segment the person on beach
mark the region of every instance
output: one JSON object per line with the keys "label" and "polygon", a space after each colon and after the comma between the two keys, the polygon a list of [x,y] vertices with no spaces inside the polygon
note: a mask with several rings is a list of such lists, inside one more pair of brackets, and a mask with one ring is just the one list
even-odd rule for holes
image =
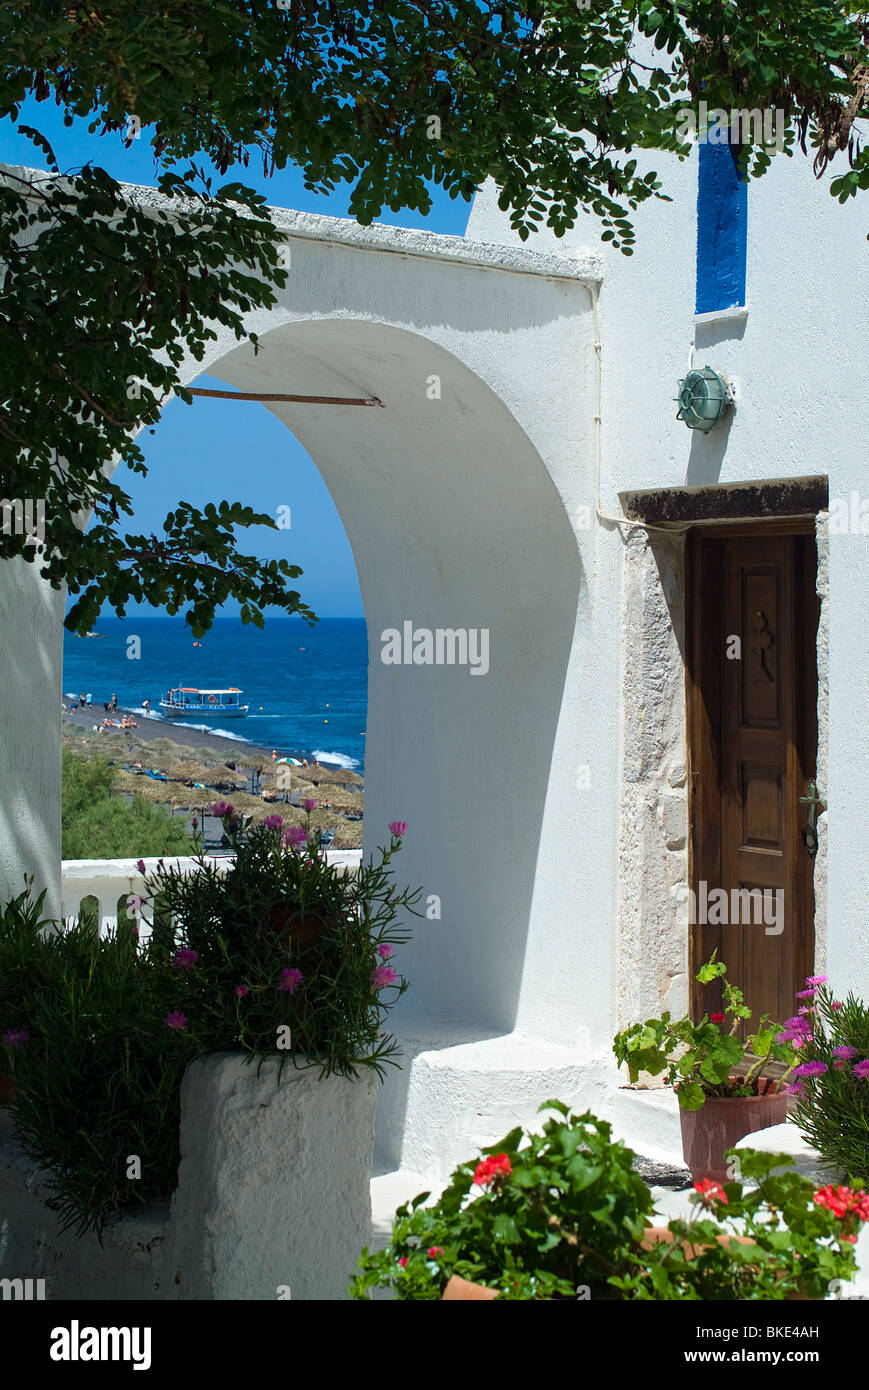
{"label": "person on beach", "polygon": [[81,693],[79,699],[79,703],[82,708],[87,707],[86,693]]}
{"label": "person on beach", "polygon": [[117,696],[114,692],[111,698],[110,707],[113,712],[117,710],[118,706],[118,700]]}
{"label": "person on beach", "polygon": [[143,701],[143,707],[146,717],[150,718],[150,702],[148,698]]}
{"label": "person on beach", "polygon": [[276,750],[274,748],[271,752],[271,759],[273,763],[276,762],[277,756]]}

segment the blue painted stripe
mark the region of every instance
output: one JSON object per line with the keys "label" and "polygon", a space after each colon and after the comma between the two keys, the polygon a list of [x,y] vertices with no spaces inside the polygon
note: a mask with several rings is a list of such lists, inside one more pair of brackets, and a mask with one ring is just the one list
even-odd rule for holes
{"label": "blue painted stripe", "polygon": [[740,175],[736,161],[736,147],[726,144],[699,143],[697,237],[696,313],[705,313],[745,304],[748,206],[748,184]]}

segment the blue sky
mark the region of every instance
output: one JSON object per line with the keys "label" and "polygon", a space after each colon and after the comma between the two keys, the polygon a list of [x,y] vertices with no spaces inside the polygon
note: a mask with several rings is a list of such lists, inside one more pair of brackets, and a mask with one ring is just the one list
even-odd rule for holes
{"label": "blue sky", "polygon": [[[213,500],[237,500],[273,515],[277,498],[291,507],[292,529],[276,533],[261,527],[238,533],[241,549],[265,558],[286,558],[302,566],[304,574],[293,584],[321,618],[364,615],[353,558],[340,518],[316,467],[294,436],[262,406],[197,398],[192,406],[171,402],[153,436],[146,432],[138,438],[150,470],[146,479],[119,469],[114,480],[130,494],[136,512],[128,524],[131,530],[160,530],[166,514],[180,499],[199,506]],[[72,170],[92,160],[117,179],[142,184],[157,183],[147,130],[125,150],[121,135],[90,136],[84,119],[65,129],[60,111],[49,101],[39,104],[31,99],[22,109],[17,122],[36,127],[51,141],[61,170]],[[346,217],[350,184],[324,196],[305,190],[301,173],[293,166],[264,179],[260,162],[254,155],[249,168],[231,167],[223,177],[214,172],[215,184],[240,181],[259,190],[272,205]],[[409,210],[396,214],[386,209],[379,222],[463,235],[470,205],[432,188],[433,207],[427,218]],[[17,135],[13,121],[0,121],[0,162],[45,167],[45,158],[28,138]],[[202,375],[197,384],[224,387],[224,382]],[[230,604],[222,612],[232,615],[237,606]]]}

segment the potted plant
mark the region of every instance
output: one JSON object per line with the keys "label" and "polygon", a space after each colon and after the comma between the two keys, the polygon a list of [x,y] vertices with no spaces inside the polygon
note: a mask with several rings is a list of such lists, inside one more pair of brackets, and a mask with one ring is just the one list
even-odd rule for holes
{"label": "potted plant", "polygon": [[[666,1071],[666,1083],[675,1087],[679,1103],[684,1159],[695,1180],[724,1181],[730,1176],[724,1154],[744,1135],[785,1121],[789,1094],[785,1082],[800,1058],[787,1031],[764,1014],[755,1031],[743,1040],[737,1035],[742,1024],[752,1016],[740,990],[726,981],[723,987],[723,1012],[705,1013],[697,1024],[688,1016],[675,1021],[667,1011],[660,1018],[634,1024],[614,1037],[613,1050],[619,1063],[627,1065],[631,1082],[635,1084],[641,1071],[657,1076]],[[695,976],[703,985],[725,976],[726,967],[714,954]],[[764,1074],[773,1067],[781,1073],[776,1077]]]}
{"label": "potted plant", "polygon": [[220,816],[236,857],[227,868],[200,855],[192,874],[163,862],[145,882],[154,908],[151,959],[174,984],[175,1009],[199,1052],[241,1050],[253,1056],[281,1052],[297,1065],[319,1065],[325,1074],[355,1076],[360,1065],[381,1073],[396,1051],[396,1041],[382,1028],[388,1009],[408,987],[391,962],[396,947],[409,940],[410,930],[399,922],[400,913],[413,912],[420,890],[399,890],[392,880],[391,860],[400,847],[406,824],[392,821],[390,844],[352,873],[330,861],[309,821],[316,802],[307,802],[307,826],[287,825],[279,815],[270,815],[258,826],[242,828],[231,804],[217,803],[210,812]]}
{"label": "potted plant", "polygon": [[801,1002],[799,1012],[785,1023],[782,1039],[789,1039],[799,1052],[799,1064],[793,1069],[790,1093],[797,1099],[793,1119],[830,1166],[854,1179],[869,1183],[869,1006],[850,993],[844,1001],[835,998],[823,975],[807,977],[805,989],[798,996]]}
{"label": "potted plant", "polygon": [[589,1113],[574,1115],[558,1100],[540,1107],[555,1112],[540,1132],[526,1136],[518,1128],[454,1172],[449,1185],[434,1204],[426,1192],[398,1209],[389,1245],[374,1253],[364,1250],[350,1292],[355,1299],[368,1299],[373,1288],[390,1288],[401,1301],[728,1299],[824,1298],[832,1279],[849,1279],[856,1269],[853,1242],[860,1223],[869,1218],[869,1196],[859,1191],[816,1192],[810,1180],[781,1169],[793,1163],[787,1156],[740,1151],[741,1173],[757,1185],[696,1183],[691,1218],[655,1226],[651,1193],[633,1167],[634,1154],[624,1144],[612,1141],[610,1126]]}

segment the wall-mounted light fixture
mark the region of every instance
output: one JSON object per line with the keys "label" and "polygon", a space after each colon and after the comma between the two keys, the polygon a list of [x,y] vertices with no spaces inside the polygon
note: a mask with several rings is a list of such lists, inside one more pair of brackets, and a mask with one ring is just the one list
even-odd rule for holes
{"label": "wall-mounted light fixture", "polygon": [[691,370],[679,383],[677,418],[685,422],[689,428],[707,432],[717,424],[726,409],[733,401],[734,395],[727,381],[707,364],[702,370]]}

